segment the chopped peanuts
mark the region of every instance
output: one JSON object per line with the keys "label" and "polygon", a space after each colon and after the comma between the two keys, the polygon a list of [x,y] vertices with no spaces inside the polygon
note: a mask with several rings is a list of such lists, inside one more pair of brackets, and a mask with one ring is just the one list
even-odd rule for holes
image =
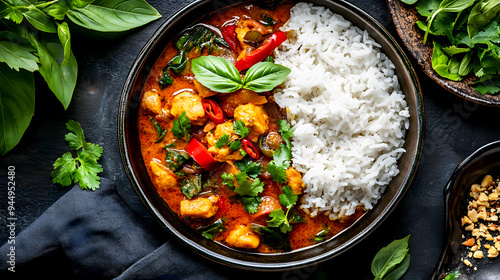
{"label": "chopped peanuts", "polygon": [[500,187],[500,179],[494,180],[491,175],[486,175],[481,182],[481,184],[472,184],[469,193],[470,198],[467,209],[467,215],[461,218],[461,223],[468,236],[464,235],[462,245],[469,247],[469,252],[466,257],[462,258],[462,262],[469,267],[473,267],[472,259],[481,259],[485,257],[492,258],[498,257],[500,248],[500,225],[498,222],[498,215],[500,212],[500,203],[499,199]]}

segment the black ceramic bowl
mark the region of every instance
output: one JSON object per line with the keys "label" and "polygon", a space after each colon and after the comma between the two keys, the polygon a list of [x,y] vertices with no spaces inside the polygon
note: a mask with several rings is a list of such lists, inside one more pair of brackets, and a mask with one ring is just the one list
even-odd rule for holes
{"label": "black ceramic bowl", "polygon": [[444,192],[446,219],[445,242],[437,265],[431,279],[435,280],[440,279],[449,272],[459,270],[462,276],[458,279],[478,280],[489,279],[498,279],[500,275],[499,259],[489,259],[486,257],[480,260],[474,261],[477,265],[477,269],[466,267],[461,260],[469,251],[468,247],[462,245],[463,240],[462,235],[467,234],[461,225],[461,218],[467,214],[467,200],[469,196],[470,186],[474,183],[480,183],[484,176],[489,174],[495,177],[500,175],[500,141],[495,141],[480,148],[473,153],[457,166],[445,187]]}
{"label": "black ceramic bowl", "polygon": [[341,15],[358,27],[366,30],[381,45],[383,50],[395,64],[396,72],[410,109],[410,126],[406,136],[406,152],[399,161],[400,174],[391,182],[383,196],[373,209],[368,212],[353,225],[330,240],[317,245],[287,253],[275,254],[261,254],[232,249],[206,239],[179,220],[157,193],[148,176],[140,151],[136,121],[142,87],[151,69],[167,44],[195,21],[218,9],[243,2],[239,1],[224,2],[209,0],[198,0],[188,5],[166,21],[153,35],[142,50],[134,63],[123,89],[119,111],[119,143],[124,166],[132,185],[144,204],[163,227],[170,232],[184,245],[198,253],[214,261],[232,266],[254,270],[278,270],[309,265],[337,256],[350,248],[369,234],[389,215],[408,188],[415,174],[423,143],[424,121],[424,112],[419,82],[413,68],[402,50],[382,25],[366,13],[353,5],[342,1],[325,1],[315,0],[310,2],[330,8],[334,12]]}

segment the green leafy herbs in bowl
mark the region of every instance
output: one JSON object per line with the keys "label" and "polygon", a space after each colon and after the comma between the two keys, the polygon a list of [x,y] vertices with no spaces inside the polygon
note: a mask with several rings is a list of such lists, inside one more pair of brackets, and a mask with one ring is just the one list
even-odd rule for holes
{"label": "green leafy herbs in bowl", "polygon": [[31,121],[34,114],[35,104],[35,91],[34,72],[38,71],[57,98],[66,110],[69,106],[77,83],[78,69],[77,61],[71,50],[71,42],[70,23],[92,30],[102,32],[120,32],[144,25],[161,17],[159,13],[144,0],[64,0],[46,1],[24,0],[0,0],[0,108],[1,112],[0,123],[0,154],[4,155],[18,144]]}
{"label": "green leafy herbs in bowl", "polygon": [[426,44],[430,35],[434,36],[432,59],[432,67],[439,76],[454,81],[461,81],[469,75],[474,75],[475,81],[469,85],[483,95],[490,94],[498,94],[500,90],[500,24],[500,0],[443,0],[400,0],[404,3],[414,5],[418,13],[423,20],[415,21],[419,28],[425,32],[423,43]]}

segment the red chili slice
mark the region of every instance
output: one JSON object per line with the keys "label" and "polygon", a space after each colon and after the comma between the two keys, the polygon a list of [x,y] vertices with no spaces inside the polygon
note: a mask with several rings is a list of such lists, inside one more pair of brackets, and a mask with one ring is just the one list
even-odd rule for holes
{"label": "red chili slice", "polygon": [[213,157],[208,151],[203,144],[202,144],[197,140],[193,138],[187,143],[186,149],[187,152],[200,166],[206,170],[210,170],[216,166],[217,162]]}
{"label": "red chili slice", "polygon": [[235,65],[238,71],[244,70],[249,68],[255,64],[263,60],[272,53],[274,49],[275,49],[285,41],[287,37],[285,32],[281,31],[274,33],[258,48],[254,50],[244,57],[238,61]]}
{"label": "red chili slice", "polygon": [[222,35],[224,39],[228,44],[233,51],[235,52],[237,51],[237,47],[236,36],[235,31],[236,25],[232,24],[231,25],[227,25],[222,28]]}
{"label": "red chili slice", "polygon": [[241,140],[241,141],[243,148],[247,153],[248,155],[254,159],[259,159],[260,157],[260,156],[259,152],[255,146],[252,142],[245,138]]}
{"label": "red chili slice", "polygon": [[220,124],[224,122],[224,115],[222,110],[220,106],[214,100],[210,99],[202,99],[202,105],[209,119],[216,123],[216,124]]}

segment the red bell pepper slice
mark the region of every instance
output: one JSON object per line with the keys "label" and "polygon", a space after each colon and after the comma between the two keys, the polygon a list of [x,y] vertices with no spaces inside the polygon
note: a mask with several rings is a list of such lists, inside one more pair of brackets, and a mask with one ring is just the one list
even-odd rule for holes
{"label": "red bell pepper slice", "polygon": [[222,32],[221,32],[224,39],[228,44],[233,51],[236,52],[237,50],[237,46],[235,30],[236,26],[235,24],[230,24],[232,25],[227,25],[222,28]]}
{"label": "red bell pepper slice", "polygon": [[200,166],[206,170],[210,170],[216,166],[217,162],[213,157],[208,151],[203,144],[202,144],[197,140],[193,137],[188,143],[186,147],[187,152]]}
{"label": "red bell pepper slice", "polygon": [[249,68],[255,64],[263,60],[272,53],[274,49],[275,49],[285,41],[287,37],[285,32],[279,31],[280,32],[273,33],[270,38],[269,38],[258,48],[254,50],[238,61],[235,65],[238,71],[244,70]]}
{"label": "red bell pepper slice", "polygon": [[259,159],[260,157],[260,153],[252,142],[245,138],[241,140],[241,141],[243,148],[247,153],[248,155],[254,159]]}
{"label": "red bell pepper slice", "polygon": [[202,105],[209,119],[216,123],[216,124],[220,124],[224,122],[224,115],[222,110],[220,106],[214,100],[210,99],[202,99]]}

